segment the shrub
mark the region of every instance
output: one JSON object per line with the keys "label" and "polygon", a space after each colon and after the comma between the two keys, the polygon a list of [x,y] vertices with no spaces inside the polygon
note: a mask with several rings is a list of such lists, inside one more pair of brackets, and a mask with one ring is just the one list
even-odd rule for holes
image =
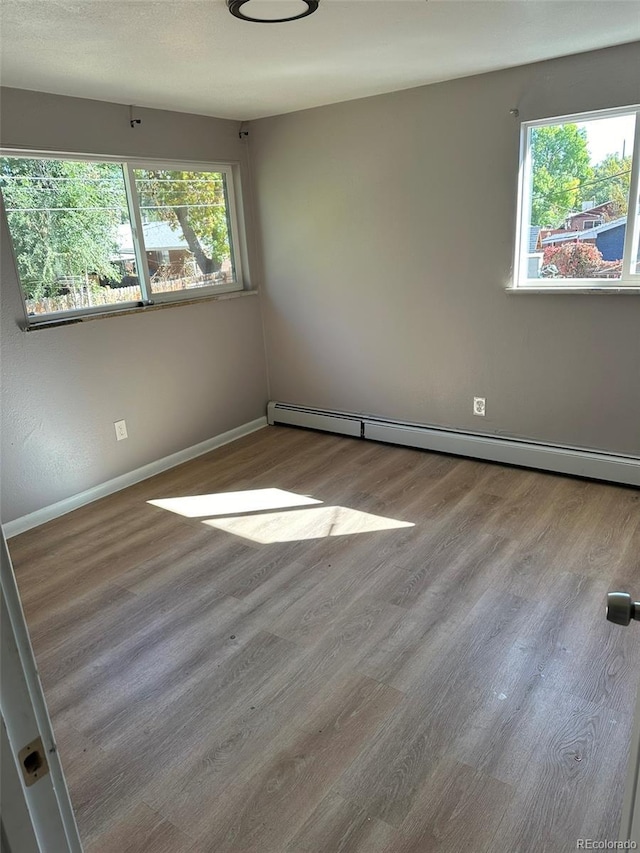
{"label": "shrub", "polygon": [[594,244],[581,242],[566,242],[558,246],[549,246],[545,248],[543,256],[542,275],[546,277],[556,277],[546,272],[545,268],[555,267],[558,276],[564,278],[592,278],[605,264],[602,254]]}

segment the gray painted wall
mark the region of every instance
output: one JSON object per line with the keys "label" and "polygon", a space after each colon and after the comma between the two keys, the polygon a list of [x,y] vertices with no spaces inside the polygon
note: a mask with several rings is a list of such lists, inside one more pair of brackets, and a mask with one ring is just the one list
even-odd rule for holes
{"label": "gray painted wall", "polygon": [[[507,295],[513,252],[519,128],[508,109],[518,105],[522,120],[640,102],[640,45],[636,44],[254,122],[250,133],[260,252],[255,247],[246,145],[238,139],[236,122],[155,110],[137,110],[144,123],[132,131],[126,106],[8,89],[1,90],[1,142],[5,145],[100,154],[200,160],[230,159],[240,162],[244,175],[245,214],[254,286],[261,266],[267,287],[263,299],[272,398],[300,404],[368,412],[386,417],[640,455],[640,297]],[[7,522],[262,415],[267,395],[260,306],[257,296],[144,313],[29,333],[19,331],[19,293],[3,222],[0,278],[2,317],[2,521]],[[483,421],[470,415],[473,395],[487,396],[487,416]],[[131,438],[116,443],[112,422],[125,417]]]}
{"label": "gray painted wall", "polygon": [[[398,419],[640,455],[640,296],[530,295],[504,293],[512,272],[520,125],[508,112],[518,106],[521,121],[640,102],[640,43],[253,122],[250,128],[250,147],[264,268],[264,310],[272,398],[293,403],[371,413]],[[486,419],[471,414],[473,395],[487,397]]]}
{"label": "gray painted wall", "polygon": [[[258,295],[165,309],[25,333],[16,324],[22,313],[19,291],[3,218],[1,241],[2,450],[2,522],[9,521],[264,415],[267,393],[263,335]],[[213,161],[222,158],[240,162],[245,175],[245,213],[249,240],[252,236],[245,144],[239,142],[237,122],[152,110],[136,110],[143,120],[138,128],[130,129],[127,106],[5,89],[0,100],[2,145],[88,153]],[[113,421],[126,418],[130,439],[116,443]],[[255,270],[255,253],[250,242],[248,259]]]}

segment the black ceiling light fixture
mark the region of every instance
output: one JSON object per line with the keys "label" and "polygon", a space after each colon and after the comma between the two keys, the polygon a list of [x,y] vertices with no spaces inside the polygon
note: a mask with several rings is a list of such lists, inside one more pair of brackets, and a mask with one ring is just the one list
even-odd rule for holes
{"label": "black ceiling light fixture", "polygon": [[247,14],[243,11],[242,7],[249,2],[253,2],[253,9],[256,10],[259,0],[227,0],[228,8],[232,15],[242,20],[261,23],[279,23],[297,20],[308,16],[317,10],[319,4],[319,0],[299,0],[307,7],[299,13],[283,18],[257,17]]}

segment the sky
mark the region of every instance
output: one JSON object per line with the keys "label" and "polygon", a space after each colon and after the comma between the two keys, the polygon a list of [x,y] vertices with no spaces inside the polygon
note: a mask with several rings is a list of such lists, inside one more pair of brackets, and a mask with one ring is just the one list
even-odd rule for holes
{"label": "sky", "polygon": [[623,150],[626,155],[630,155],[632,151],[635,123],[635,116],[631,115],[590,121],[577,124],[580,128],[584,127],[587,131],[587,140],[592,164],[599,163],[611,152],[622,156]]}

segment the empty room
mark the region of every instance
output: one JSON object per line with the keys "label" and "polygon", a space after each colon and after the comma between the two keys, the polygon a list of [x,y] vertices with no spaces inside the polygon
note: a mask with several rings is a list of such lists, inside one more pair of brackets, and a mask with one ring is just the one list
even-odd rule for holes
{"label": "empty room", "polygon": [[10,853],[560,853],[577,849],[636,849],[640,836],[640,712],[636,714],[640,663],[640,448],[640,1],[602,0],[3,0],[0,9],[2,65],[0,108],[2,440],[2,846]]}

